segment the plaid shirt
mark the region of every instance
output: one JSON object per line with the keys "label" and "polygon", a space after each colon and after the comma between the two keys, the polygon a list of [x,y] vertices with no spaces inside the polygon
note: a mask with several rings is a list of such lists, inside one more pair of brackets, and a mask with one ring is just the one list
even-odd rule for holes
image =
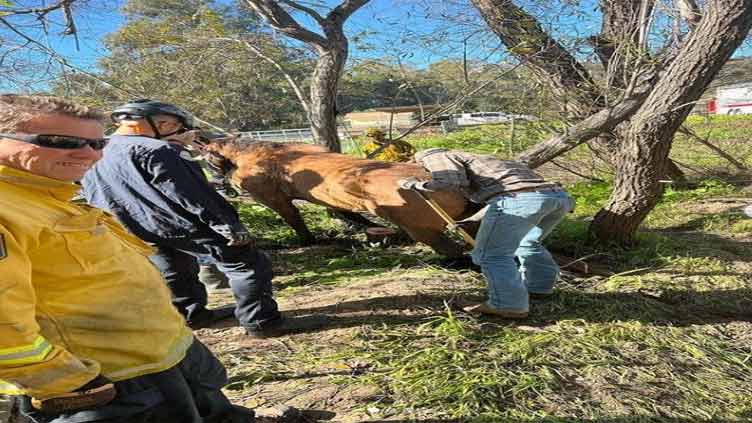
{"label": "plaid shirt", "polygon": [[501,160],[492,156],[473,154],[442,149],[430,149],[418,153],[415,157],[416,161],[431,173],[432,180],[419,182],[415,188],[426,191],[436,191],[459,190],[472,201],[478,203],[483,203],[489,199],[505,192],[531,188],[554,187],[558,184],[547,183],[544,179],[522,163],[513,161]]}

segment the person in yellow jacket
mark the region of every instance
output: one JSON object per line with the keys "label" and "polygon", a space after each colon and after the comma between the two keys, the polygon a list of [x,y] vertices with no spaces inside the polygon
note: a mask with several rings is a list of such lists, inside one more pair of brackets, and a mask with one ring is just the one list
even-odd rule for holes
{"label": "person in yellow jacket", "polygon": [[[414,147],[405,141],[401,140],[396,140],[376,154],[372,159],[394,162],[406,162],[410,160],[415,153]],[[364,143],[362,147],[363,153],[367,156],[380,148],[387,143],[385,132],[379,128],[370,128],[366,131]]]}
{"label": "person in yellow jacket", "polygon": [[253,411],[233,406],[220,390],[227,381],[225,369],[206,347],[195,339],[183,318],[172,305],[170,292],[158,270],[147,260],[152,250],[103,211],[71,202],[79,187],[75,183],[101,156],[105,143],[100,113],[55,97],[0,95],[0,394],[15,395],[21,414],[35,422],[75,423],[86,422],[253,422]]}

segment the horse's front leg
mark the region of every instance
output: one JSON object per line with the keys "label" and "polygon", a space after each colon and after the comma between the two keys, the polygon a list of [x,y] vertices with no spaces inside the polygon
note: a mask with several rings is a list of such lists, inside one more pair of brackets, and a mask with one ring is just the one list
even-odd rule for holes
{"label": "horse's front leg", "polygon": [[266,205],[278,213],[289,226],[291,226],[296,233],[302,245],[311,245],[316,243],[316,238],[310,231],[304,221],[300,212],[293,204],[292,199],[286,198],[284,199],[274,200],[268,203],[261,201]]}

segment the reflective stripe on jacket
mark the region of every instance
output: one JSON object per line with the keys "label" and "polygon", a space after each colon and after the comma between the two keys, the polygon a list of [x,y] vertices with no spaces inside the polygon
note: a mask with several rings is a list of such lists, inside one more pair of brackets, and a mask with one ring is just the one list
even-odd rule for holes
{"label": "reflective stripe on jacket", "polygon": [[126,232],[112,217],[97,209],[74,204],[69,201],[78,189],[76,185],[30,174],[0,165],[0,393],[29,395],[42,399],[79,388],[100,373],[116,381],[169,369],[182,359],[193,338],[183,319],[171,304],[170,293],[158,271],[148,260],[151,248],[134,236]]}

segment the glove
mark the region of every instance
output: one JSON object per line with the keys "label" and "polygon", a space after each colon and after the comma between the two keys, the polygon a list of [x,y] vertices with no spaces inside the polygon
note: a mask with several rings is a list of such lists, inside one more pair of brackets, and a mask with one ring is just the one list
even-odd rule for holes
{"label": "glove", "polygon": [[242,224],[239,223],[234,225],[228,225],[213,229],[218,233],[228,240],[227,246],[239,246],[254,245],[254,239],[252,236]]}
{"label": "glove", "polygon": [[417,184],[421,182],[420,180],[414,177],[409,177],[411,178],[401,179],[397,182],[399,188],[405,190],[411,190],[416,189]]}
{"label": "glove", "polygon": [[38,400],[31,397],[31,403],[34,408],[40,411],[48,413],[60,413],[93,408],[104,405],[112,401],[116,397],[117,393],[115,385],[108,379],[100,375],[94,379],[76,390],[43,400]]}

